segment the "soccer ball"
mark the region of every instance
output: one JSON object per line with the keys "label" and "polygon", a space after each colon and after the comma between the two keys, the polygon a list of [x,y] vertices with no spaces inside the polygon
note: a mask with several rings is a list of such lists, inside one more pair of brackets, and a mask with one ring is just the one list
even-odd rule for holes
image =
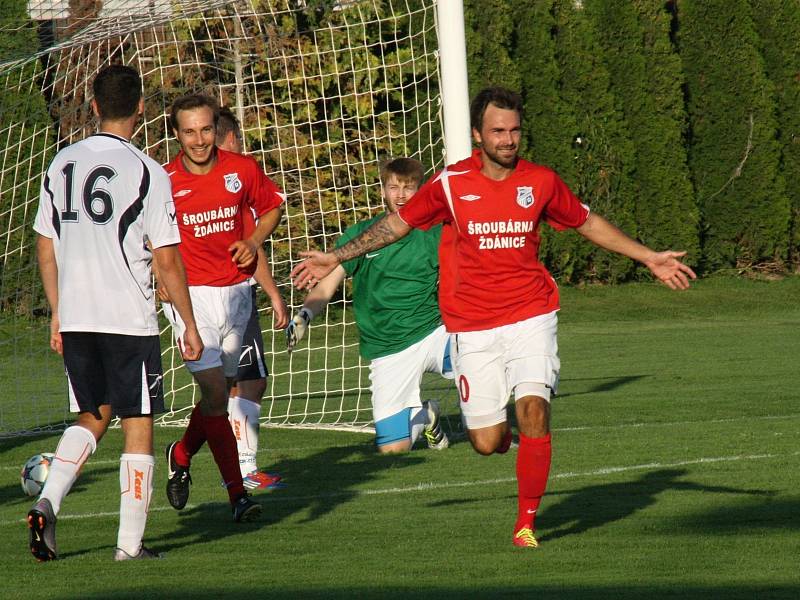
{"label": "soccer ball", "polygon": [[47,478],[54,455],[53,453],[42,453],[33,456],[24,465],[21,472],[21,485],[25,495],[34,497],[39,495]]}

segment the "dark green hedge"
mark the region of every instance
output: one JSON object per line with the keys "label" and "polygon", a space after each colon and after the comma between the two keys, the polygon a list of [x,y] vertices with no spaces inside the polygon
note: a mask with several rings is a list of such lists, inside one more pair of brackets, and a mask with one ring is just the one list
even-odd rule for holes
{"label": "dark green hedge", "polygon": [[[792,0],[465,0],[471,94],[487,84],[502,84],[520,91],[525,99],[523,154],[532,160],[553,167],[592,208],[652,248],[687,250],[687,262],[707,273],[722,270],[783,270],[797,267],[800,260],[800,188],[796,184],[800,162],[800,4]],[[566,281],[631,279],[642,271],[593,247],[576,235],[545,232],[542,256],[553,271]]]}

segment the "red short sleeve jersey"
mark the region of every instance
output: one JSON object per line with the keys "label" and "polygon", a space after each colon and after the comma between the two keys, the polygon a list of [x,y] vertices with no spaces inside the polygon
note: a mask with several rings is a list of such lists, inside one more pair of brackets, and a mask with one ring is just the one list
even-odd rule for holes
{"label": "red short sleeve jersey", "polygon": [[189,285],[222,286],[232,285],[248,279],[254,271],[255,263],[246,271],[240,270],[233,261],[228,248],[235,241],[243,239],[252,231],[252,220],[249,229],[245,230],[245,214],[252,210],[259,216],[279,206],[285,198],[253,158],[217,149],[217,162],[209,173],[201,175],[189,173],[182,164],[182,152],[164,167],[172,181],[172,191],[181,238],[180,251],[185,266]]}
{"label": "red short sleeve jersey", "polygon": [[543,219],[558,230],[579,227],[587,220],[589,212],[552,169],[521,160],[508,178],[502,181],[492,180],[481,173],[480,153],[476,150],[471,157],[448,167],[428,181],[409,202],[399,210],[399,216],[411,227],[426,228],[440,222],[444,223],[440,247],[440,307],[445,324],[449,332],[475,331],[499,327],[559,309],[558,291],[554,280],[538,258],[540,239],[538,228]]}

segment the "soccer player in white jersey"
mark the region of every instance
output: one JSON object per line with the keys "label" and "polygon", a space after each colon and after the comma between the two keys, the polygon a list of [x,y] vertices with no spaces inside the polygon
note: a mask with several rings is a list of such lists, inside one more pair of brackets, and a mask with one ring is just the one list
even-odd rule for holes
{"label": "soccer player in white jersey", "polygon": [[[382,453],[409,451],[420,436],[424,435],[429,448],[444,450],[450,443],[441,428],[438,403],[434,400],[421,401],[420,386],[424,372],[435,372],[451,380],[453,376],[450,363],[449,338],[442,323],[437,299],[438,281],[438,250],[441,226],[426,231],[416,230],[401,241],[373,254],[340,264],[310,291],[298,313],[286,329],[289,352],[303,336],[314,315],[322,312],[348,274],[353,278],[353,303],[360,336],[359,345],[361,355],[370,362],[371,397],[378,450]],[[409,158],[398,158],[383,164],[381,171],[381,194],[389,213],[395,213],[417,192],[424,175],[424,167],[419,161]],[[379,216],[349,226],[337,242],[338,247],[369,227]]]}
{"label": "soccer player in white jersey", "polygon": [[151,279],[151,260],[157,262],[161,278],[187,326],[180,344],[185,360],[196,360],[204,348],[195,323],[182,261],[177,246],[180,240],[168,177],[162,167],[128,142],[144,109],[139,74],[129,67],[115,65],[103,69],[94,79],[92,107],[100,122],[99,132],[58,152],[44,176],[34,229],[37,233],[37,252],[43,285],[51,311],[50,347],[63,356],[67,376],[71,411],[80,413],[75,424],[67,428],[61,437],[43,491],[28,515],[31,553],[41,562],[58,558],[55,536],[56,519],[63,501],[88,457],[94,453],[113,416],[121,417],[124,445],[120,461],[120,521],[114,558],[118,560],[158,558],[159,554],[141,545],[153,486],[153,415],[164,411],[158,323]]}
{"label": "soccer player in white jersey", "polygon": [[502,88],[489,88],[480,92],[471,104],[472,136],[478,147],[468,159],[450,165],[434,177],[399,211],[386,216],[363,234],[331,253],[308,252],[308,259],[292,270],[297,287],[310,287],[344,261],[392,243],[413,229],[443,223],[440,251],[440,309],[451,339],[454,367],[460,396],[462,415],[473,449],[484,455],[507,450],[512,438],[505,411],[509,396],[513,391],[520,440],[516,469],[518,484],[518,511],[512,537],[514,546],[537,548],[534,519],[546,487],[551,462],[550,399],[557,386],[560,365],[556,341],[558,294],[555,282],[538,259],[538,225],[543,219],[558,230],[572,228],[596,245],[644,263],[659,280],[672,289],[686,289],[695,273],[678,259],[686,253],[669,251],[656,252],[637,242],[580,202],[554,171],[518,157],[521,128],[522,102],[518,94]]}
{"label": "soccer player in white jersey", "polygon": [[[255,283],[259,284],[267,295],[273,310],[273,328],[284,329],[288,323],[288,313],[286,305],[274,281],[264,247],[257,248],[257,265],[251,281],[251,312],[243,337],[241,353],[235,383],[229,392],[228,409],[229,417],[237,444],[240,468],[245,488],[250,490],[274,487],[281,479],[277,474],[257,469],[257,453],[259,442],[259,420],[262,399],[266,389],[266,379],[269,374],[264,355],[264,343],[259,319]],[[216,132],[216,144],[218,148],[239,154],[244,152],[241,128],[237,118],[226,106],[220,109]],[[245,215],[248,222],[248,232],[254,225],[254,220]]]}

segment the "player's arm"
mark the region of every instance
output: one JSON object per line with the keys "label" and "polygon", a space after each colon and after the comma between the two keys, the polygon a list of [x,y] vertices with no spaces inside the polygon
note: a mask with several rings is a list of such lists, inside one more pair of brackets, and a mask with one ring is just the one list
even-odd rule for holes
{"label": "player's arm", "polygon": [[590,212],[587,220],[576,229],[586,239],[603,248],[626,256],[643,264],[649,268],[656,278],[672,289],[686,289],[690,286],[689,279],[696,279],[696,275],[690,267],[679,260],[686,252],[667,251],[657,252],[631,238],[600,215]]}
{"label": "player's arm", "polygon": [[273,310],[274,320],[273,327],[276,329],[284,329],[288,323],[288,309],[278,289],[271,272],[265,250],[263,246],[258,248],[257,253],[257,265],[253,277],[267,295]]}
{"label": "player's arm", "polygon": [[313,317],[323,311],[346,276],[345,268],[341,265],[337,265],[332,272],[326,276],[309,292],[304,301],[303,306],[290,322],[286,330],[288,352],[292,352],[295,346],[304,336]]}
{"label": "player's arm", "polygon": [[180,349],[184,360],[198,360],[202,354],[204,346],[196,326],[183,263],[177,245],[166,245],[153,249],[154,260],[159,278],[159,286],[163,286],[168,294],[169,300],[178,312],[186,328],[183,338],[183,343]]}
{"label": "player's arm", "polygon": [[40,274],[45,294],[51,311],[50,332],[49,346],[59,354],[63,354],[63,349],[60,331],[60,325],[58,309],[59,305],[58,280],[58,269],[53,241],[51,238],[37,234],[37,257]]}
{"label": "player's arm", "polygon": [[396,213],[391,213],[377,220],[366,230],[345,244],[337,248],[332,253],[324,253],[317,251],[311,251],[299,252],[306,259],[293,268],[291,276],[295,286],[299,289],[307,289],[313,287],[343,262],[384,247],[400,239],[409,233],[411,229]]}
{"label": "player's arm", "polygon": [[258,248],[262,247],[263,243],[272,233],[277,226],[282,216],[282,205],[269,210],[258,216],[258,221],[254,229],[250,235],[242,240],[236,241],[229,247],[233,260],[239,268],[247,268],[256,258]]}

